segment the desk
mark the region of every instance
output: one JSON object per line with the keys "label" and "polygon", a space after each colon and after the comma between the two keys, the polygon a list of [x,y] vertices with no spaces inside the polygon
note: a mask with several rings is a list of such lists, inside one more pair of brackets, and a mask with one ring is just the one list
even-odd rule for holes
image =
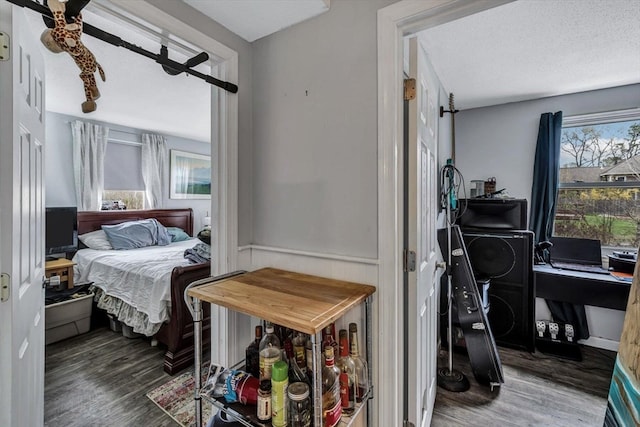
{"label": "desk", "polygon": [[585,305],[621,310],[626,310],[631,283],[619,280],[610,275],[556,269],[548,265],[534,265],[533,269],[535,281],[536,296],[547,299]]}

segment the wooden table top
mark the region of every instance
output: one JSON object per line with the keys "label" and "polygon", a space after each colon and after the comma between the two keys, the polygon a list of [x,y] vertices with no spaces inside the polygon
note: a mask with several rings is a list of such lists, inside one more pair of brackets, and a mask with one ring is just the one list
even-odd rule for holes
{"label": "wooden table top", "polygon": [[359,304],[375,292],[376,288],[373,286],[309,275],[271,268],[264,268],[259,270],[202,285],[188,290],[188,295],[202,301],[215,304],[309,334],[316,334],[326,326],[343,316],[347,311]]}
{"label": "wooden table top", "polygon": [[61,268],[66,267],[70,267],[75,265],[75,262],[72,261],[65,258],[61,258],[51,261],[46,261],[45,264],[45,268],[48,269]]}

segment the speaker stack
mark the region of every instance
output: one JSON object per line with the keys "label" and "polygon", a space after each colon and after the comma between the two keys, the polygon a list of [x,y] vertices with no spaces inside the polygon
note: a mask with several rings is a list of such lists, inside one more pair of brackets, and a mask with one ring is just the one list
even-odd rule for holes
{"label": "speaker stack", "polygon": [[[526,215],[521,215],[526,209],[526,199],[506,199],[516,203],[522,212],[517,214],[518,220],[514,220],[513,203],[508,208],[511,212],[502,213],[502,206],[507,206],[502,199],[483,199],[479,204],[481,209],[495,216],[495,222],[484,216],[479,227],[471,221],[461,222],[463,238],[476,281],[489,280],[489,305],[488,318],[496,343],[501,346],[525,350],[531,352],[535,350],[535,288],[533,276],[533,255],[534,233],[526,230]],[[461,209],[474,209],[474,199],[461,200]],[[491,209],[485,209],[491,203]]]}

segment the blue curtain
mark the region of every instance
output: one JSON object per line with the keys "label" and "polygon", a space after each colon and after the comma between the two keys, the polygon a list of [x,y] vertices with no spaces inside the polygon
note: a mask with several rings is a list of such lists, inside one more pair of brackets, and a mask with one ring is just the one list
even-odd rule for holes
{"label": "blue curtain", "polygon": [[554,113],[545,113],[541,115],[540,120],[534,166],[531,199],[530,228],[535,234],[536,242],[548,240],[552,235],[559,181],[559,166],[562,120],[562,111]]}
{"label": "blue curtain", "polygon": [[[554,113],[545,113],[541,115],[535,157],[531,198],[530,228],[535,234],[535,242],[542,242],[550,239],[553,232],[553,225],[556,209],[556,203],[559,184],[559,167],[562,121],[562,111]],[[554,320],[565,323],[569,323],[574,326],[576,338],[582,340],[590,337],[584,306],[565,302],[546,300]]]}

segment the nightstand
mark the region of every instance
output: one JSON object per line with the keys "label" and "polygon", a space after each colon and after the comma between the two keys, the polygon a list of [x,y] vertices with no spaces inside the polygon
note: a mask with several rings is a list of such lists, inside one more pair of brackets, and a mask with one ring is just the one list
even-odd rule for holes
{"label": "nightstand", "polygon": [[46,278],[50,278],[52,276],[60,276],[60,284],[67,283],[67,289],[71,289],[74,287],[73,274],[73,266],[76,264],[70,260],[63,258],[52,261],[45,261],[45,274]]}

